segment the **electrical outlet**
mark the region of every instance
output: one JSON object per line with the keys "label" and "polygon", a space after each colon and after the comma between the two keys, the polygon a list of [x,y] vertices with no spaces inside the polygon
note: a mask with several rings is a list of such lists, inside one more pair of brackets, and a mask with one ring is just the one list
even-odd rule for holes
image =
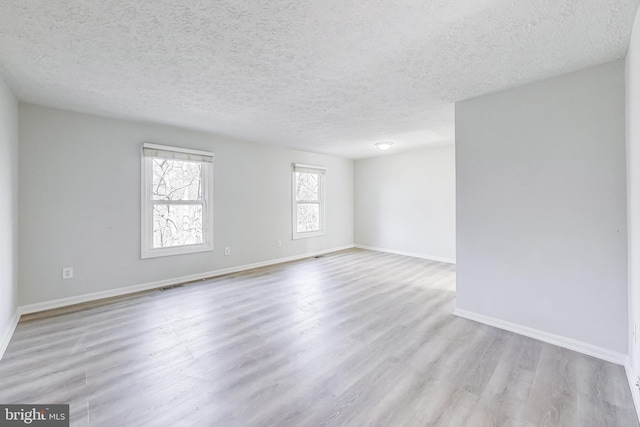
{"label": "electrical outlet", "polygon": [[224,250],[224,255],[226,256],[230,255],[231,251],[231,248],[229,247],[225,247]]}
{"label": "electrical outlet", "polygon": [[283,241],[279,240],[277,242],[277,247],[282,247],[282,242]]}
{"label": "electrical outlet", "polygon": [[634,322],[633,329],[633,338],[634,344],[637,344],[637,326],[636,322]]}
{"label": "electrical outlet", "polygon": [[62,278],[63,280],[72,279],[73,277],[73,267],[65,267],[63,268],[62,269]]}

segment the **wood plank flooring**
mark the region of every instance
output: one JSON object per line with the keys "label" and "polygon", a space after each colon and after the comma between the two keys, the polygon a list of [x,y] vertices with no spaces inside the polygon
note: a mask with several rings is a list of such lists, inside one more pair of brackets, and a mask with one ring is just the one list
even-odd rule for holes
{"label": "wood plank flooring", "polygon": [[23,318],[0,365],[0,403],[70,403],[72,426],[586,426],[639,426],[623,368],[585,355],[453,316],[455,293],[455,265],[356,249],[216,278],[162,291],[152,291],[103,303],[95,303]]}

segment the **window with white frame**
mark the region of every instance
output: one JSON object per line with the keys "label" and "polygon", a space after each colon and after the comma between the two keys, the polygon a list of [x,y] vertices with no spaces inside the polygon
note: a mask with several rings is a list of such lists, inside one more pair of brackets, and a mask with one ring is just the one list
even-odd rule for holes
{"label": "window with white frame", "polygon": [[301,164],[292,164],[292,201],[293,235],[294,239],[317,236],[325,234],[325,195],[324,191],[325,187],[325,182],[326,168],[318,166],[305,165]]}
{"label": "window with white frame", "polygon": [[142,258],[183,254],[213,250],[213,153],[202,151],[145,143],[143,147],[142,162]]}

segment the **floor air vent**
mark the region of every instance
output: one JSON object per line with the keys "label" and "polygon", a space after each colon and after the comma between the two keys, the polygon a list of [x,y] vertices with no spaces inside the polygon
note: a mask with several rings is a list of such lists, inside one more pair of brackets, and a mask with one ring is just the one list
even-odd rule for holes
{"label": "floor air vent", "polygon": [[180,284],[177,284],[179,285],[175,285],[163,287],[159,288],[158,290],[162,292],[165,291],[173,289],[182,287],[184,285]]}

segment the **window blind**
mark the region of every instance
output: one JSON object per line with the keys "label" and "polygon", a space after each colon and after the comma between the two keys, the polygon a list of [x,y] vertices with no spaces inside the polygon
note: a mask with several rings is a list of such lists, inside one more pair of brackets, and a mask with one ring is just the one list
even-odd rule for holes
{"label": "window blind", "polygon": [[154,144],[144,143],[143,146],[143,156],[146,157],[171,159],[189,161],[213,163],[214,157],[214,153],[196,150],[186,149],[175,147],[166,146]]}
{"label": "window blind", "polygon": [[308,165],[300,164],[293,164],[293,171],[296,172],[303,173],[322,174],[326,174],[326,167]]}

